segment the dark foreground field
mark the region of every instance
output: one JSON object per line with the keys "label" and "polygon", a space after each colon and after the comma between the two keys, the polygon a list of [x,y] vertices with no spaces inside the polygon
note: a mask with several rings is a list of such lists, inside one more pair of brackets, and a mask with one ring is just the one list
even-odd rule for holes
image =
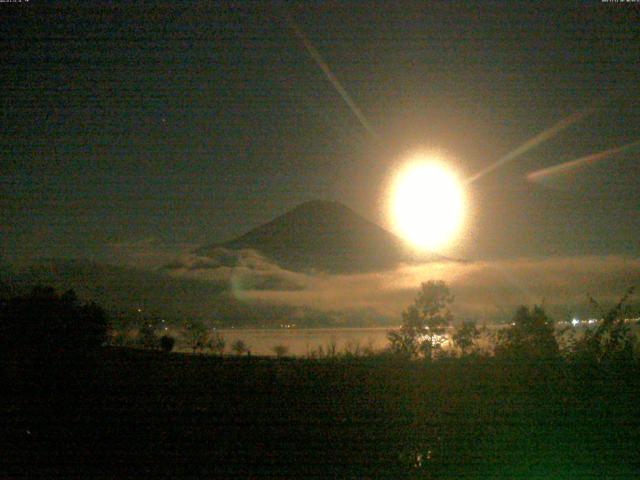
{"label": "dark foreground field", "polygon": [[196,478],[568,478],[637,478],[640,474],[640,378],[637,367],[574,367],[563,363],[518,365],[499,363],[494,359],[449,359],[432,363],[412,362],[384,357],[345,359],[307,360],[194,356],[119,349],[104,349],[90,359],[52,362],[25,370],[9,360],[3,366],[7,389],[2,396],[2,478],[44,477],[55,478],[191,477]]}

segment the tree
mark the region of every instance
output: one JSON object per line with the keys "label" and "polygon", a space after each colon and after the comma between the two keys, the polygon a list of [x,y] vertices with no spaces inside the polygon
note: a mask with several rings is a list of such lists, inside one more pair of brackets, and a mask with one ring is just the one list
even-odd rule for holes
{"label": "tree", "polygon": [[146,321],[140,330],[139,342],[142,347],[146,349],[157,350],[160,346],[160,340],[157,335],[156,331],[156,327],[150,322]]}
{"label": "tree", "polygon": [[205,325],[198,321],[189,321],[184,324],[188,344],[191,346],[193,353],[199,352],[201,353],[207,344],[208,338],[208,330]]}
{"label": "tree", "polygon": [[446,340],[445,335],[453,317],[448,308],[454,298],[445,282],[432,280],[421,284],[419,292],[413,304],[408,307],[402,314],[403,323],[400,329],[389,332],[388,337],[391,343],[391,351],[411,357],[422,356],[426,359],[431,359],[440,350],[442,345]]}
{"label": "tree", "polygon": [[477,343],[482,331],[476,327],[475,321],[464,321],[456,330],[452,337],[453,343],[460,349],[462,356],[467,355],[471,351],[478,347]]}
{"label": "tree", "polygon": [[634,287],[630,287],[616,305],[608,311],[604,310],[594,298],[588,296],[591,305],[602,320],[594,330],[587,329],[582,338],[575,343],[573,351],[574,359],[579,360],[590,360],[600,363],[604,362],[629,361],[633,360],[636,339],[625,319],[628,312],[626,304],[634,291]]}
{"label": "tree", "polygon": [[283,345],[277,345],[272,348],[272,349],[275,354],[276,354],[277,358],[281,358],[285,356],[288,353],[289,349],[287,346]]}
{"label": "tree", "polygon": [[512,325],[508,328],[499,331],[495,351],[496,356],[523,359],[550,359],[558,356],[560,350],[555,334],[553,320],[549,318],[543,308],[535,305],[531,310],[525,306],[521,306],[517,310],[512,320]]}
{"label": "tree", "polygon": [[219,332],[215,332],[209,342],[211,350],[215,353],[221,356],[223,355],[226,346],[226,342],[223,336]]}
{"label": "tree", "polygon": [[106,342],[109,322],[106,312],[94,302],[80,304],[74,291],[70,290],[61,295],[57,294],[52,287],[35,287],[29,294],[8,298],[0,303],[0,350],[5,351],[20,351],[23,355],[36,356],[48,356],[54,354],[73,354],[95,350]]}
{"label": "tree", "polygon": [[232,344],[231,348],[237,355],[241,355],[249,352],[249,348],[243,340],[239,339]]}

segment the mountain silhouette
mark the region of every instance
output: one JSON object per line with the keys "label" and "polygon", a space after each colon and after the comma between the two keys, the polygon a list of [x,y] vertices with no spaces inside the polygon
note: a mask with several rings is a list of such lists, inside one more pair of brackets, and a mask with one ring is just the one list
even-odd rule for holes
{"label": "mountain silhouette", "polygon": [[362,217],[346,206],[338,202],[315,200],[306,202],[267,223],[260,226],[233,240],[201,247],[194,253],[205,256],[213,256],[220,247],[232,250],[253,249],[285,269],[302,272],[317,271],[332,273],[360,273],[393,269],[400,263],[446,260],[446,258],[432,253],[416,254],[398,237],[376,224]]}

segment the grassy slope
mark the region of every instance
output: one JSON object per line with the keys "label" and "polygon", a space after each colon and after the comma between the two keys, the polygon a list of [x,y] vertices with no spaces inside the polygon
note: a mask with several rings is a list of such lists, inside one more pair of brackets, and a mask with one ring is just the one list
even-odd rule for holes
{"label": "grassy slope", "polygon": [[8,434],[0,448],[9,453],[5,476],[47,472],[59,478],[62,473],[120,478],[128,474],[234,478],[251,476],[369,478],[518,478],[634,478],[640,471],[640,426],[637,402],[640,386],[637,368],[617,373],[574,372],[564,365],[502,365],[489,361],[445,361],[430,365],[379,358],[322,361],[208,357],[112,349],[80,365],[51,365],[33,390],[16,371],[4,413]]}

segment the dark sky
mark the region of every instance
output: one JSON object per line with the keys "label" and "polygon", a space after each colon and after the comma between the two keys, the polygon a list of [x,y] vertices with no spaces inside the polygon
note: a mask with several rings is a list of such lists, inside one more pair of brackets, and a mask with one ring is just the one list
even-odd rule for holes
{"label": "dark sky", "polygon": [[[85,257],[119,262],[118,250],[133,245],[179,252],[197,244],[228,240],[308,199],[321,198],[340,201],[385,227],[384,188],[403,153],[419,147],[445,151],[461,174],[470,176],[573,112],[598,104],[595,112],[524,155],[475,182],[467,191],[472,213],[466,224],[466,242],[454,253],[471,258],[605,254],[640,255],[640,149],[631,150],[543,184],[527,182],[526,173],[640,139],[640,3],[568,2],[331,2],[284,3],[252,2],[46,2],[0,3],[0,87],[2,101],[0,139],[0,220],[2,257],[13,261],[37,257]],[[284,20],[287,15],[304,31],[373,127],[374,137],[365,130]]]}

